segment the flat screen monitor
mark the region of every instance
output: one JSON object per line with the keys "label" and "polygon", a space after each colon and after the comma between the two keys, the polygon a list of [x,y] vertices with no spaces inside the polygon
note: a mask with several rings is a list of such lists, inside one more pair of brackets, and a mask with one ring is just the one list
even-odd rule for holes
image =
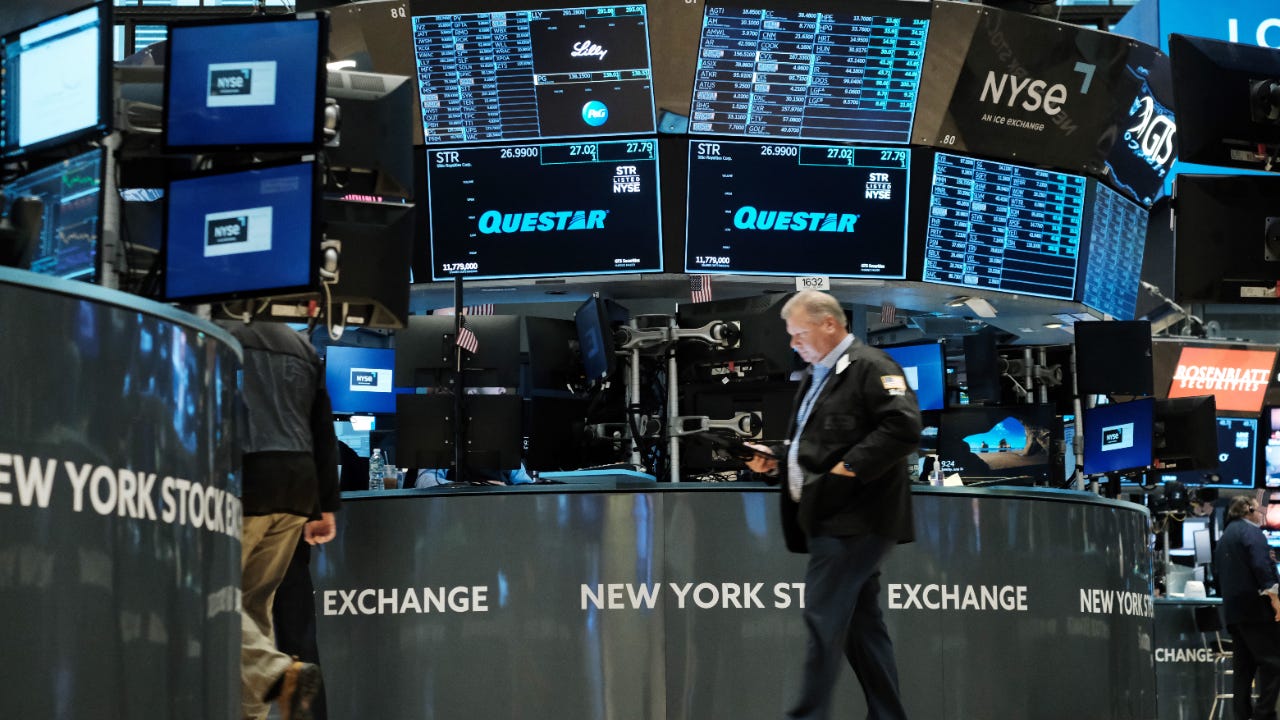
{"label": "flat screen monitor", "polygon": [[28,267],[31,271],[56,277],[94,282],[100,270],[99,252],[104,197],[102,192],[104,165],[103,150],[97,149],[23,175],[0,187],[4,200],[3,212],[7,214],[18,197],[38,197],[43,203],[42,226]]}
{"label": "flat screen monitor", "polygon": [[1174,187],[1174,297],[1180,303],[1200,301],[1234,303],[1258,302],[1273,305],[1276,279],[1280,277],[1280,214],[1275,199],[1280,196],[1280,175],[1210,175],[1178,174]]}
{"label": "flat screen monitor", "polygon": [[1213,395],[1192,396],[1157,400],[1154,413],[1155,418],[1153,452],[1157,465],[1167,471],[1196,470],[1211,470],[1218,467],[1218,442],[1216,408]]}
{"label": "flat screen monitor", "polygon": [[1263,409],[1262,417],[1262,427],[1265,434],[1262,443],[1262,447],[1264,462],[1264,486],[1269,489],[1280,488],[1280,406],[1270,406]]}
{"label": "flat screen monitor", "polygon": [[689,145],[685,270],[691,273],[743,273],[773,275],[820,275],[856,278],[905,278],[905,265],[910,151],[906,149],[697,140]]}
{"label": "flat screen monitor", "polygon": [[1097,394],[1135,396],[1149,396],[1154,394],[1151,326],[1148,321],[1114,321],[1110,322],[1078,322],[1073,326],[1076,355],[1076,380],[1078,392],[1083,395]]}
{"label": "flat screen monitor", "polygon": [[395,412],[394,382],[393,378],[395,350],[380,348],[350,347],[331,345],[325,351],[326,386],[334,414],[386,414]]}
{"label": "flat screen monitor", "polygon": [[194,24],[176,24],[170,27],[167,43],[167,61],[165,66],[163,146],[170,151],[213,149],[234,147],[283,149],[316,147],[320,143],[324,100],[327,24],[323,15],[295,19],[291,17]]}
{"label": "flat screen monitor", "polygon": [[921,410],[942,410],[946,408],[946,373],[944,345],[938,341],[907,344],[880,348],[896,361],[902,368],[908,383],[915,393]]}
{"label": "flat screen monitor", "polygon": [[1086,240],[1082,256],[1082,285],[1080,299],[1085,305],[1120,320],[1131,320],[1135,315],[1142,270],[1149,215],[1146,209],[1096,180],[1090,180],[1084,234]]}
{"label": "flat screen monitor", "polygon": [[1175,112],[1178,126],[1179,159],[1186,162],[1262,169],[1269,153],[1280,149],[1280,101],[1280,51],[1272,48],[1176,34],[1169,36],[1169,51],[1173,69]]}
{"label": "flat screen monitor", "polygon": [[[520,467],[523,436],[522,432],[524,411],[522,398],[515,395],[481,396],[468,394],[463,403],[462,428],[464,475],[488,474],[495,470],[510,470]],[[427,469],[451,468],[456,463],[454,396],[446,394],[397,394],[395,460],[400,466]]]}
{"label": "flat screen monitor", "polygon": [[909,143],[929,28],[930,5],[924,3],[881,0],[859,2],[855,7],[833,0],[782,3],[775,0],[711,0],[706,3],[700,36],[689,126],[689,133],[876,143]]}
{"label": "flat screen monitor", "polygon": [[1153,458],[1153,421],[1154,398],[1145,398],[1122,403],[1102,405],[1085,409],[1083,417],[1084,443],[1083,472],[1087,475],[1098,475],[1143,469],[1151,465]]}
{"label": "flat screen monitor", "polygon": [[317,285],[319,242],[319,183],[316,163],[306,162],[207,175],[170,181],[165,191],[166,217],[164,256],[164,298],[189,303],[265,297],[310,291]]}
{"label": "flat screen monitor", "polygon": [[1199,471],[1186,471],[1160,474],[1161,480],[1175,479],[1187,485],[1202,485],[1206,487],[1241,489],[1253,488],[1258,485],[1258,421],[1254,418],[1236,418],[1218,417],[1216,424],[1217,467],[1203,468]]}
{"label": "flat screen monitor", "polygon": [[[408,318],[408,325],[395,333],[395,382],[401,386],[437,388],[451,386],[456,346],[455,315],[415,315]],[[465,316],[465,325],[476,337],[475,353],[462,351],[466,387],[492,387],[515,388],[520,385],[520,317],[515,315],[497,316]]]}
{"label": "flat screen monitor", "polygon": [[109,3],[104,1],[44,21],[32,27],[12,33],[0,39],[3,83],[0,93],[0,149],[6,155],[16,155],[99,134],[107,127],[109,116],[112,26]]}
{"label": "flat screen monitor", "polygon": [[683,384],[717,384],[723,387],[738,383],[771,382],[785,382],[804,364],[791,349],[785,323],[780,316],[780,309],[790,296],[786,294],[768,294],[678,305],[676,317],[678,328],[702,328],[713,322],[729,323],[737,327],[738,338],[732,347],[715,347],[693,340],[681,342],[677,348],[679,382]]}
{"label": "flat screen monitor", "polygon": [[963,335],[964,370],[965,380],[963,384],[969,402],[977,404],[999,401],[1002,395],[1002,371],[997,338],[994,330],[988,329],[979,332]]}
{"label": "flat screen monitor", "polygon": [[1215,347],[1184,346],[1181,350],[1167,397],[1176,398],[1203,395],[1215,396],[1217,412],[1243,413],[1255,416],[1260,412],[1275,362],[1276,349],[1242,349]]}
{"label": "flat screen monitor", "polygon": [[1052,405],[1010,405],[1006,406],[963,406],[950,409],[942,415],[938,439],[938,452],[944,475],[959,474],[965,484],[986,483],[1010,483],[1037,484],[1050,482],[1057,469],[1052,454],[1052,439],[1056,436],[1055,427],[1057,419]]}
{"label": "flat screen monitor", "polygon": [[578,349],[580,340],[575,321],[563,319],[525,316],[524,321],[528,353],[529,373],[529,389],[534,390],[547,390],[570,393],[575,387],[581,387],[583,378],[583,366]]}
{"label": "flat screen monitor", "polygon": [[1075,299],[1077,265],[1080,253],[1087,181],[1081,176],[939,152],[936,156],[930,194],[923,274],[924,282],[1068,300]]}
{"label": "flat screen monitor", "polygon": [[459,276],[480,279],[656,272],[662,271],[660,199],[656,139],[513,146],[490,146],[427,151],[427,180],[432,276],[435,281]]}
{"label": "flat screen monitor", "polygon": [[563,8],[458,13],[459,3],[430,0],[413,3],[412,27],[424,140],[427,145],[651,133],[656,131],[646,5],[605,5]]}
{"label": "flat screen monitor", "polygon": [[601,298],[593,297],[583,302],[576,310],[574,318],[582,363],[588,383],[595,385],[608,381],[616,369],[616,354],[614,340],[604,302]]}

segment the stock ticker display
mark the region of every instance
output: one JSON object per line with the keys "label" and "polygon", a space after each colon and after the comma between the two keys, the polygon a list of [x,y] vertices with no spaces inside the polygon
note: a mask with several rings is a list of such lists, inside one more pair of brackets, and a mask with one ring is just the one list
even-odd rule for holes
{"label": "stock ticker display", "polygon": [[433,279],[439,280],[461,275],[471,278],[497,278],[651,272],[662,271],[657,141],[651,139],[601,142],[491,146],[427,150],[427,178]]}
{"label": "stock ticker display", "polygon": [[1126,199],[1119,193],[1094,180],[1090,182],[1092,194],[1089,204],[1087,242],[1083,278],[1082,302],[1087,306],[1121,320],[1131,320],[1135,315],[1149,213],[1138,205]]}
{"label": "stock ticker display", "polygon": [[690,143],[685,271],[868,278],[905,278],[907,195],[910,151],[903,148],[801,145],[727,141],[694,141]]}
{"label": "stock ticker display", "polygon": [[867,12],[895,12],[891,15],[750,8],[707,4],[700,38],[690,123],[691,133],[802,139],[905,143],[909,141],[927,36],[929,5],[922,3],[875,3],[861,7]]}
{"label": "stock ticker display", "polygon": [[1079,258],[1087,181],[1080,176],[938,152],[930,194],[929,221],[925,245],[923,281],[1068,300],[1074,299],[1077,266]]}
{"label": "stock ticker display", "polygon": [[655,125],[646,8],[642,5],[413,16],[413,39],[425,144],[438,144],[655,132]]}
{"label": "stock ticker display", "polygon": [[29,268],[33,272],[57,277],[93,282],[96,276],[96,261],[101,220],[103,155],[101,150],[94,150],[20,177],[0,189],[7,201],[4,213],[9,211],[7,204],[20,197],[38,197],[43,203],[43,222]]}

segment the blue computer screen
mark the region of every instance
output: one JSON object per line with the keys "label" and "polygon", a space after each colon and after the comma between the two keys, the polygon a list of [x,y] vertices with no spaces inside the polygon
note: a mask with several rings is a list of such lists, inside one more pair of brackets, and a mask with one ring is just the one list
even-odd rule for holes
{"label": "blue computer screen", "polygon": [[314,163],[301,163],[171,181],[167,189],[165,295],[169,300],[207,300],[268,296],[274,291],[302,291],[312,285],[316,239],[314,208],[316,192]]}
{"label": "blue computer screen", "polygon": [[936,342],[925,343],[881,348],[895,360],[903,369],[908,383],[916,393],[920,410],[945,410],[946,377],[943,344]]}
{"label": "blue computer screen", "polygon": [[42,225],[29,267],[34,272],[64,278],[91,282],[95,280],[101,225],[103,170],[103,150],[93,150],[83,154],[19,177],[0,188],[4,198],[3,211],[7,213],[15,199],[21,197],[38,197],[43,203]]}
{"label": "blue computer screen", "polygon": [[326,375],[326,385],[334,414],[379,413],[395,413],[395,402],[393,372],[395,365],[395,349],[348,347],[330,345],[327,349],[325,361]]}
{"label": "blue computer screen", "polygon": [[1084,443],[1084,474],[1095,475],[1139,469],[1152,465],[1153,422],[1154,400],[1148,398],[1084,409],[1083,421]]}
{"label": "blue computer screen", "polygon": [[312,18],[172,27],[169,34],[165,92],[165,142],[171,148],[231,146],[299,145],[318,143],[321,64],[325,45],[322,21]]}
{"label": "blue computer screen", "polygon": [[1087,181],[1082,176],[938,152],[936,156],[930,199],[923,271],[925,282],[1070,300],[1075,297],[1077,265],[1080,251]]}
{"label": "blue computer screen", "polygon": [[763,8],[747,0],[743,2],[707,2],[700,37],[689,127],[690,133],[761,137],[889,143],[909,142],[929,25],[927,3],[859,3],[855,13],[846,6],[832,4],[829,13],[807,3],[804,9]]}
{"label": "blue computer screen", "polygon": [[[425,143],[430,144],[495,141],[599,135],[653,133],[655,125],[647,10],[644,4],[457,14],[458,3],[415,3],[412,27]],[[439,6],[446,14],[432,14],[429,5]]]}
{"label": "blue computer screen", "polygon": [[1121,320],[1131,320],[1135,314],[1149,214],[1145,209],[1095,180],[1091,180],[1092,191],[1088,217],[1087,243],[1084,262],[1082,302],[1087,306]]}
{"label": "blue computer screen", "polygon": [[104,93],[101,70],[104,6],[97,4],[92,7],[54,18],[5,39],[3,47],[3,102],[0,115],[3,120],[3,149],[10,153],[71,137],[101,125]]}

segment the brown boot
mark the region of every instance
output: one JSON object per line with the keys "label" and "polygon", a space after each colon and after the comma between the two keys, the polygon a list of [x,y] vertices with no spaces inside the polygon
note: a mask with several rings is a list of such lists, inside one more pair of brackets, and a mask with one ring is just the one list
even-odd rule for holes
{"label": "brown boot", "polygon": [[311,708],[314,699],[321,687],[321,676],[319,666],[295,660],[286,671],[281,681],[280,692],[277,701],[282,720],[311,720],[312,716]]}

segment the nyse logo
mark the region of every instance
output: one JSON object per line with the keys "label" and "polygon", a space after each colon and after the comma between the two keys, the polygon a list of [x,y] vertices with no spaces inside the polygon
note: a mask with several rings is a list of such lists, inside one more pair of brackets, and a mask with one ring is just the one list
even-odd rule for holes
{"label": "nyse logo", "polygon": [[352,388],[376,387],[377,383],[377,371],[368,371],[352,370],[350,377],[350,384]]}
{"label": "nyse logo", "polygon": [[1132,448],[1134,443],[1134,423],[1121,424],[1102,428],[1102,451],[1111,451]]}
{"label": "nyse logo", "polygon": [[[1053,116],[1060,113],[1069,96],[1067,86],[1061,83],[1050,84],[1044,80],[1027,77],[1019,77],[1006,72],[998,74],[994,71],[988,71],[980,96],[980,101],[1000,105],[1003,101],[1010,109],[1017,103],[1027,112],[1043,111],[1046,115]],[[1074,70],[1084,76],[1080,90],[1081,95],[1088,93],[1096,66],[1085,63],[1076,63]]]}
{"label": "nyse logo", "polygon": [[208,65],[206,107],[267,107],[276,105],[277,63],[272,60],[262,62],[216,63]]}
{"label": "nyse logo", "polygon": [[205,216],[205,227],[204,258],[265,251],[271,250],[272,208],[268,206],[212,213]]}
{"label": "nyse logo", "polygon": [[390,370],[369,368],[351,368],[349,378],[349,389],[354,392],[380,392],[384,393],[391,392],[392,374]]}

